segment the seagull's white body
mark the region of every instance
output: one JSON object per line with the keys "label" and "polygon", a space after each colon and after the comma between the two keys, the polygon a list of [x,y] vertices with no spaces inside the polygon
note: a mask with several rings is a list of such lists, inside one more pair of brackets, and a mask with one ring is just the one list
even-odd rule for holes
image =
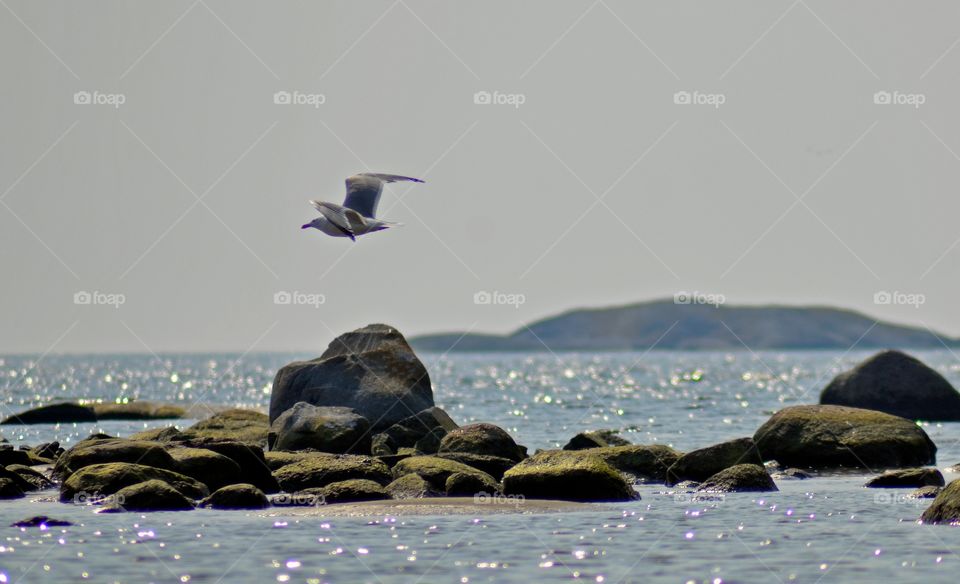
{"label": "seagull's white body", "polygon": [[342,206],[328,202],[312,200],[309,202],[322,214],[300,228],[314,228],[332,237],[349,237],[352,241],[357,236],[395,226],[400,224],[375,219],[376,208],[385,183],[401,181],[425,182],[419,179],[398,175],[366,173],[360,173],[346,179],[347,194]]}

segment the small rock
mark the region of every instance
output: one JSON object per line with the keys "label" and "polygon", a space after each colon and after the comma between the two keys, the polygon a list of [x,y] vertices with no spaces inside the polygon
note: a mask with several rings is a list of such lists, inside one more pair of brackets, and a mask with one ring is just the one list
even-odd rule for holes
{"label": "small rock", "polygon": [[136,441],[119,438],[109,438],[107,439],[87,439],[78,443],[59,457],[54,468],[54,476],[65,479],[75,472],[87,466],[108,463],[134,463],[169,470],[176,469],[176,462],[165,449],[163,445],[155,442]]}
{"label": "small rock", "polygon": [[175,426],[167,426],[143,431],[129,436],[128,439],[133,440],[153,441],[165,443],[180,439],[185,438],[183,434]]}
{"label": "small rock", "polygon": [[486,476],[480,474],[456,472],[448,476],[445,482],[445,491],[448,496],[475,496],[481,493],[493,494],[499,492],[500,488],[497,482],[488,475]]}
{"label": "small rock", "polygon": [[30,467],[23,465],[7,465],[6,470],[17,474],[25,481],[30,484],[32,490],[43,490],[53,487],[54,483],[42,473]]}
{"label": "small rock", "polygon": [[439,491],[434,488],[422,477],[416,474],[406,474],[386,485],[385,490],[395,499],[421,498],[441,496],[443,492]]}
{"label": "small rock", "polygon": [[242,481],[242,472],[238,464],[226,456],[205,448],[172,447],[167,451],[176,462],[175,470],[180,473],[204,483],[212,491],[231,485]]}
{"label": "small rock", "polygon": [[331,483],[354,479],[368,479],[383,485],[389,483],[392,477],[389,468],[383,463],[375,458],[355,455],[337,455],[325,453],[311,453],[311,455],[297,462],[285,465],[273,472],[282,489],[291,493],[315,487],[323,487]]}
{"label": "small rock", "polygon": [[773,473],[773,478],[780,480],[787,480],[791,479],[798,480],[803,480],[813,478],[810,474],[800,469],[790,467],[777,472]]}
{"label": "small rock", "polygon": [[390,495],[384,487],[376,482],[364,479],[354,479],[335,482],[321,488],[307,490],[312,494],[316,494],[327,504],[390,499]]}
{"label": "small rock", "polygon": [[189,427],[182,432],[189,440],[204,439],[213,439],[245,443],[262,447],[266,445],[269,428],[268,418],[265,414],[253,410],[239,409],[231,409],[216,414]]}
{"label": "small rock", "polygon": [[717,492],[721,493],[777,491],[778,489],[773,480],[761,464],[739,464],[725,469],[706,479],[698,488],[698,492]]}
{"label": "small rock", "polygon": [[210,490],[201,482],[173,471],[132,463],[119,462],[86,466],[75,472],[60,485],[60,501],[82,503],[90,502],[116,493],[126,487],[152,480],[159,480],[165,482],[191,500],[206,497]]}
{"label": "small rock", "polygon": [[667,471],[667,485],[673,484],[682,480],[690,480],[703,481],[723,470],[741,464],[755,464],[762,467],[763,462],[752,438],[739,438],[704,448],[692,451],[679,458]]}
{"label": "small rock", "polygon": [[270,506],[270,502],[265,494],[260,489],[250,484],[242,483],[225,486],[215,491],[208,497],[200,501],[200,506],[216,509],[262,509]]}
{"label": "small rock", "polygon": [[50,527],[69,526],[74,525],[70,522],[65,520],[53,519],[43,515],[17,521],[11,524],[11,527],[19,527],[23,528],[32,527]]}
{"label": "small rock", "polygon": [[864,486],[871,488],[902,488],[909,487],[942,486],[945,484],[944,478],[940,471],[934,468],[915,468],[913,469],[904,469],[888,471],[868,481]]}
{"label": "small rock", "polygon": [[408,474],[417,474],[426,480],[437,491],[446,492],[446,482],[449,476],[456,473],[475,476],[480,482],[489,482],[496,484],[495,480],[488,474],[474,468],[458,462],[434,456],[414,456],[398,462],[392,469],[393,476],[399,478]]}
{"label": "small rock", "polygon": [[101,511],[108,512],[179,511],[194,509],[193,502],[167,483],[161,480],[152,479],[122,488],[110,497],[110,503]]}
{"label": "small rock", "polygon": [[619,436],[619,430],[604,429],[578,433],[563,447],[563,450],[580,450],[592,448],[619,446],[626,446],[631,444],[629,441]]}
{"label": "small rock", "polygon": [[539,452],[533,456],[524,460],[506,472],[503,478],[503,492],[507,495],[521,495],[528,498],[579,501],[628,501],[640,498],[631,486],[619,472],[602,460],[581,451],[570,451],[556,450]]}
{"label": "small rock", "polygon": [[510,459],[497,456],[484,455],[465,453],[437,453],[435,457],[455,461],[467,465],[492,476],[497,481],[501,480],[505,472],[517,464],[516,462]]}
{"label": "small rock", "polygon": [[935,498],[943,489],[943,487],[935,486],[924,486],[912,492],[909,496],[912,498],[922,499],[931,498]]}
{"label": "small rock", "polygon": [[526,449],[518,445],[507,432],[495,425],[486,423],[478,423],[460,427],[449,432],[444,437],[439,446],[438,453],[463,453],[498,456],[519,462],[526,457]]}

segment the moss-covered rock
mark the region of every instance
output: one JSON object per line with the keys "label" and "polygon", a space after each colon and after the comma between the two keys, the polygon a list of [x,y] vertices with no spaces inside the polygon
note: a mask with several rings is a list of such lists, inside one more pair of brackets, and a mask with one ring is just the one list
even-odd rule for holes
{"label": "moss-covered rock", "polygon": [[54,475],[62,479],[66,478],[78,470],[90,465],[117,462],[134,463],[173,471],[176,467],[176,463],[161,443],[129,440],[120,438],[110,438],[108,439],[88,439],[80,442],[75,446],[62,454],[58,459],[54,469]]}
{"label": "moss-covered rock", "polygon": [[933,486],[941,486],[945,485],[944,478],[940,471],[935,468],[914,468],[912,469],[900,469],[888,471],[869,480],[864,486],[871,488],[903,488]]}
{"label": "moss-covered rock", "polygon": [[191,499],[205,498],[209,493],[208,488],[202,483],[194,479],[173,471],[133,463],[117,462],[86,466],[75,472],[61,484],[60,500],[64,502],[87,502],[111,495],[126,487],[154,479],[164,481],[185,496]]}
{"label": "moss-covered rock", "polygon": [[502,481],[504,495],[521,495],[528,498],[580,501],[626,501],[640,498],[621,473],[596,456],[579,451],[554,450],[540,452],[516,465],[505,473]]}
{"label": "moss-covered rock", "polygon": [[92,408],[98,420],[143,420],[166,419],[178,419],[184,417],[185,409],[179,406],[168,404],[164,404],[147,401],[133,401],[126,403],[112,403],[92,404]]}
{"label": "moss-covered rock", "polygon": [[445,491],[448,496],[475,496],[482,493],[489,494],[493,494],[500,491],[500,486],[492,477],[472,473],[468,474],[457,472],[448,476],[444,484]]}
{"label": "moss-covered rock", "polygon": [[182,432],[191,439],[200,438],[210,438],[248,443],[262,447],[266,446],[269,429],[268,416],[258,411],[242,409],[231,409],[216,414],[191,426]]}
{"label": "moss-covered rock", "polygon": [[960,480],[955,480],[948,485],[936,496],[931,505],[922,513],[921,520],[925,523],[929,523],[933,524],[946,523],[955,524],[960,523]]}
{"label": "moss-covered rock", "polygon": [[682,457],[684,454],[666,445],[652,444],[654,445],[637,445],[615,446],[582,450],[583,453],[596,456],[617,470],[628,475],[634,479],[649,482],[661,483],[666,481],[668,469]]}
{"label": "moss-covered rock", "polygon": [[185,438],[181,432],[175,426],[168,426],[166,427],[156,428],[136,433],[127,438],[131,440],[135,440],[161,442],[165,443]]}
{"label": "moss-covered rock", "polygon": [[372,457],[352,455],[338,455],[323,453],[314,453],[313,455],[300,461],[285,465],[273,472],[282,489],[291,493],[311,488],[322,487],[332,483],[353,479],[368,479],[385,486],[391,479],[390,469],[383,463]]}
{"label": "moss-covered rock", "polygon": [[404,419],[392,425],[374,438],[375,454],[393,454],[401,447],[414,447],[422,452],[431,454],[436,452],[443,437],[458,426],[443,409],[436,407],[430,407],[414,415]]}
{"label": "moss-covered rock", "polygon": [[104,507],[103,512],[134,512],[157,511],[178,511],[193,510],[194,502],[163,480],[152,479],[122,488],[109,498],[109,503]]}
{"label": "moss-covered rock", "polygon": [[863,469],[916,467],[936,463],[936,447],[924,431],[912,421],[881,412],[834,405],[789,406],[779,411],[757,430],[754,439],[764,460],[776,460],[783,465],[804,468],[833,468],[842,467]]}
{"label": "moss-covered rock", "polygon": [[680,457],[667,471],[667,484],[671,485],[684,480],[703,481],[725,469],[740,464],[756,464],[762,466],[763,462],[752,438],[747,437],[728,441],[689,452]]}
{"label": "moss-covered rock", "polygon": [[325,457],[328,453],[321,453],[311,450],[306,451],[299,451],[295,452],[285,451],[269,451],[264,453],[266,465],[273,471],[287,465],[319,457]]}
{"label": "moss-covered rock", "polygon": [[268,494],[278,492],[280,488],[265,459],[264,452],[260,446],[247,442],[213,438],[194,438],[176,443],[185,447],[206,449],[226,457],[235,462],[240,469],[240,479],[236,482],[250,483]]}
{"label": "moss-covered rock", "polygon": [[294,406],[280,414],[271,425],[270,432],[275,437],[270,449],[294,451],[308,448],[324,452],[342,454],[346,453],[361,454],[369,453],[371,445],[370,422],[351,408],[326,406],[315,406],[305,402],[298,402]]}
{"label": "moss-covered rock", "polygon": [[474,468],[488,474],[498,481],[502,479],[504,473],[517,464],[516,461],[498,456],[482,455],[466,453],[437,453],[437,457],[455,461]]}
{"label": "moss-covered rock", "polygon": [[909,497],[916,499],[935,499],[943,489],[943,487],[937,486],[923,486],[910,493]]}
{"label": "moss-covered rock", "polygon": [[422,477],[435,489],[442,492],[446,491],[446,482],[449,476],[455,473],[475,476],[481,481],[497,482],[489,475],[479,470],[459,462],[433,456],[415,456],[400,461],[392,469],[393,476],[399,478],[408,474],[416,474]]}
{"label": "moss-covered rock", "polygon": [[238,464],[226,456],[205,448],[173,447],[167,450],[176,463],[175,470],[180,473],[200,481],[213,491],[225,486],[242,482],[242,473]]}
{"label": "moss-covered rock", "polygon": [[569,440],[567,444],[563,446],[563,450],[582,450],[592,448],[599,448],[617,446],[626,446],[632,443],[618,435],[620,431],[608,429],[601,429],[579,433]]}
{"label": "moss-covered rock", "polygon": [[719,492],[723,493],[736,492],[754,492],[777,491],[778,489],[773,480],[763,466],[755,464],[738,464],[722,470],[705,480],[698,488],[698,492]]}
{"label": "moss-covered rock", "polygon": [[253,485],[245,483],[227,485],[218,489],[200,502],[200,506],[216,509],[261,509],[270,507],[270,502],[265,494],[259,489]]}
{"label": "moss-covered rock", "polygon": [[30,484],[32,490],[43,490],[53,487],[54,483],[42,473],[28,466],[22,465],[6,465],[6,471],[15,473],[20,476],[23,480]]}
{"label": "moss-covered rock", "polygon": [[308,489],[308,493],[316,495],[326,504],[391,499],[390,495],[382,485],[374,481],[363,479],[354,479],[335,482],[324,487],[316,489]]}
{"label": "moss-covered rock", "polygon": [[395,499],[423,498],[441,496],[443,492],[436,489],[422,477],[416,474],[413,473],[402,476],[385,486],[385,490]]}
{"label": "moss-covered rock", "polygon": [[438,453],[464,453],[497,456],[510,459],[518,462],[526,457],[526,449],[516,444],[513,438],[503,429],[492,424],[484,423],[477,423],[456,428],[445,435],[439,446]]}

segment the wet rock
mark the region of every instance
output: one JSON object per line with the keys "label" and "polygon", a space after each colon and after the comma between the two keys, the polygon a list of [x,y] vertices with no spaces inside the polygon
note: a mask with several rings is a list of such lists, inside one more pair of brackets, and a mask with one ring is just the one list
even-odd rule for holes
{"label": "wet rock", "polygon": [[29,452],[24,450],[16,450],[12,448],[0,450],[0,466],[6,466],[16,464],[29,466],[35,463],[31,457]]}
{"label": "wet rock", "polygon": [[280,488],[265,459],[265,455],[261,447],[248,442],[211,438],[199,438],[179,442],[178,444],[185,447],[206,449],[231,459],[240,469],[240,478],[238,482],[249,483],[269,494],[278,492]]}
{"label": "wet rock", "polygon": [[438,453],[462,453],[497,456],[509,459],[518,462],[526,457],[526,449],[518,445],[506,431],[496,425],[485,423],[477,423],[460,427],[449,432],[441,442]]}
{"label": "wet rock", "polygon": [[434,406],[431,384],[427,370],[416,356],[401,333],[392,327],[381,324],[373,324],[337,337],[320,357],[311,361],[290,363],[279,370],[274,381],[270,407],[270,422],[300,401],[319,406],[340,406],[352,408],[373,423],[374,431],[381,431],[417,412]]}
{"label": "wet rock", "polygon": [[110,499],[108,505],[104,507],[103,512],[137,512],[160,511],[178,511],[193,510],[194,502],[163,480],[152,479],[125,487],[117,491]]}
{"label": "wet rock", "polygon": [[919,499],[935,498],[943,489],[943,487],[937,486],[925,486],[917,489],[910,494],[909,497]]}
{"label": "wet rock", "polygon": [[408,474],[417,474],[428,482],[434,490],[444,492],[446,489],[446,482],[449,476],[455,473],[475,476],[479,481],[497,483],[494,479],[488,474],[459,462],[433,456],[414,456],[398,462],[392,469],[393,477],[398,478]]}
{"label": "wet rock", "polygon": [[517,464],[514,460],[497,456],[463,453],[437,453],[437,457],[458,462],[474,468],[488,474],[498,481],[502,479],[504,473]]}
{"label": "wet rock", "polygon": [[632,479],[647,482],[661,483],[666,482],[668,469],[682,458],[683,454],[668,446],[655,444],[653,445],[637,445],[615,446],[583,450],[582,452],[596,456],[620,472],[629,475]]}
{"label": "wet rock", "polygon": [[639,498],[633,488],[617,470],[595,456],[581,454],[585,451],[571,451],[555,450],[538,452],[533,456],[524,460],[506,472],[503,478],[503,493],[507,495],[519,495],[534,499],[554,499],[574,501],[627,501]]}
{"label": "wet rock", "polygon": [[173,471],[133,463],[117,462],[86,466],[75,472],[61,484],[60,501],[67,502],[87,503],[114,494],[126,487],[152,480],[159,480],[165,482],[189,499],[199,499],[209,495],[209,489],[202,483],[194,479]]}
{"label": "wet rock", "polygon": [[299,402],[275,418],[270,430],[276,437],[271,449],[292,451],[310,448],[318,451],[341,454],[348,453],[360,454],[371,452],[370,422],[351,408],[341,407],[318,407],[305,402]]}
{"label": "wet rock", "polygon": [[355,455],[338,455],[323,453],[313,453],[311,456],[300,461],[285,465],[273,472],[282,489],[291,493],[317,487],[323,487],[331,483],[354,479],[368,479],[383,485],[389,483],[392,477],[387,466],[375,458]]}
{"label": "wet rock", "polygon": [[97,422],[97,417],[92,408],[72,403],[56,403],[27,410],[8,417],[2,421],[0,425],[23,424],[41,424],[74,423]]}
{"label": "wet rock", "polygon": [[261,509],[270,507],[270,502],[265,494],[259,489],[253,485],[245,483],[227,485],[218,489],[209,496],[201,501],[199,506],[225,510],[252,509]]}
{"label": "wet rock", "polygon": [[382,485],[374,481],[363,479],[354,479],[335,482],[324,487],[316,489],[309,489],[307,493],[314,494],[327,504],[390,499],[390,495]]}
{"label": "wet rock", "polygon": [[762,465],[754,464],[738,464],[727,468],[706,479],[698,488],[698,492],[719,492],[723,493],[738,492],[754,492],[777,491],[778,489],[773,480]]}
{"label": "wet rock", "polygon": [[854,407],[879,411],[914,420],[960,420],[960,393],[940,374],[917,359],[899,351],[887,350],[873,356],[859,364],[853,369],[840,374],[831,381],[821,394],[819,403]]}
{"label": "wet rock", "polygon": [[205,448],[173,447],[167,450],[176,463],[173,470],[204,483],[212,492],[228,485],[242,482],[242,472],[238,464],[228,457]]}
{"label": "wet rock", "polygon": [[667,470],[667,484],[671,485],[683,480],[703,481],[725,469],[742,464],[755,464],[763,467],[763,462],[752,438],[747,437],[732,440],[704,448],[692,451],[682,456]]}
{"label": "wet rock", "polygon": [[754,434],[754,439],[764,460],[775,459],[785,465],[806,468],[825,469],[843,467],[864,469],[917,467],[935,463],[936,447],[924,431],[912,421],[877,411],[830,405],[788,406],[775,414]]}
{"label": "wet rock", "polygon": [[499,492],[500,488],[498,483],[490,476],[472,473],[469,474],[457,472],[448,476],[444,484],[445,491],[448,496],[475,496],[481,493],[491,494]]}
{"label": "wet rock", "polygon": [[30,484],[30,490],[43,490],[53,487],[54,483],[42,473],[28,466],[27,465],[6,465],[6,471],[15,473],[20,476],[23,480]]}
{"label": "wet rock", "polygon": [[163,404],[147,401],[134,401],[126,403],[111,403],[93,404],[89,407],[93,409],[98,421],[107,420],[143,420],[166,419],[178,419],[184,417],[185,409],[179,406],[167,404]]}
{"label": "wet rock", "polygon": [[163,445],[155,442],[136,441],[119,438],[109,439],[88,439],[80,442],[75,446],[62,454],[58,459],[54,468],[54,476],[64,479],[81,468],[95,464],[118,462],[124,462],[135,463],[170,470],[176,469],[176,461],[168,454]]}
{"label": "wet rock", "polygon": [[164,443],[183,439],[187,439],[176,427],[170,426],[158,428],[143,431],[129,436],[128,439],[133,440],[138,440],[160,442]]}
{"label": "wet rock", "polygon": [[899,488],[933,486],[943,486],[945,483],[944,478],[940,471],[934,468],[915,468],[911,469],[902,469],[889,471],[871,479],[864,486],[874,488]]}
{"label": "wet rock", "polygon": [[187,428],[183,433],[189,440],[202,439],[209,439],[226,440],[246,443],[262,447],[267,444],[267,435],[269,431],[269,421],[266,415],[253,410],[239,409],[232,409],[218,413]]}
{"label": "wet rock", "polygon": [[960,480],[955,480],[948,485],[936,496],[931,505],[922,513],[921,520],[925,523],[935,524],[944,523],[956,524],[960,522]]}
{"label": "wet rock", "polygon": [[11,524],[11,527],[19,527],[23,528],[36,527],[50,527],[69,526],[73,525],[70,521],[55,519],[40,515],[17,521]]}
{"label": "wet rock", "polygon": [[416,474],[413,473],[402,476],[385,486],[385,490],[395,499],[434,497],[443,495],[443,491],[436,489],[422,477]]}
{"label": "wet rock", "polygon": [[563,446],[563,450],[582,450],[592,448],[598,448],[616,446],[626,446],[631,444],[629,441],[619,436],[619,431],[607,429],[577,433],[567,444]]}
{"label": "wet rock", "polygon": [[14,499],[21,498],[25,496],[23,491],[15,480],[5,477],[0,477],[0,499],[6,500],[7,499]]}

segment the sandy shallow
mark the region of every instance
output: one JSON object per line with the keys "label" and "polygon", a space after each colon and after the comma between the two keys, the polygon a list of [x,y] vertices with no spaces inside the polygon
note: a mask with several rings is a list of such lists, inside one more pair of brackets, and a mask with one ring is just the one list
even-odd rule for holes
{"label": "sandy shallow", "polygon": [[548,513],[588,511],[596,511],[604,508],[597,504],[550,500],[521,500],[502,497],[477,500],[472,497],[443,497],[433,498],[373,501],[351,503],[343,503],[309,507],[272,507],[265,513],[270,516],[314,516],[318,517],[375,516],[390,515],[394,516],[411,515],[475,515]]}

